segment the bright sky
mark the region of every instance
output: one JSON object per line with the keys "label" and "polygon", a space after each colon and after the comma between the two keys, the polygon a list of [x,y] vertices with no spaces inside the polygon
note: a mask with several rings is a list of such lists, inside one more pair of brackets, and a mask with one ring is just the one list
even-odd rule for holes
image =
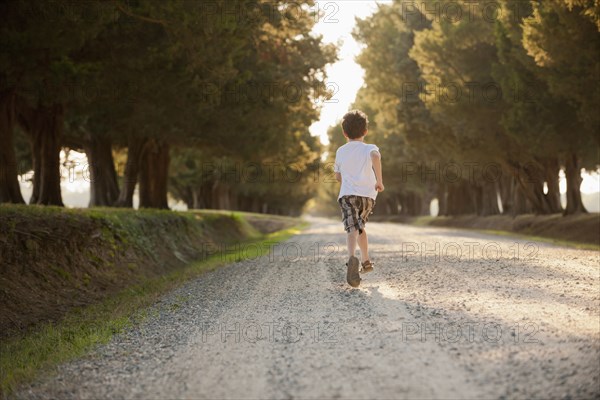
{"label": "bright sky", "polygon": [[323,0],[316,2],[316,6],[323,14],[313,28],[314,33],[323,35],[324,42],[337,44],[340,48],[338,55],[339,61],[327,67],[327,87],[335,92],[333,98],[325,103],[322,108],[320,120],[314,123],[310,128],[312,135],[320,137],[322,143],[328,144],[327,131],[328,127],[335,125],[348,110],[350,105],[354,102],[357,92],[362,85],[364,72],[362,68],[356,63],[355,58],[361,51],[361,47],[350,34],[355,27],[355,17],[364,18],[372,14],[377,8],[377,3],[385,3],[389,1],[360,0],[332,1]]}

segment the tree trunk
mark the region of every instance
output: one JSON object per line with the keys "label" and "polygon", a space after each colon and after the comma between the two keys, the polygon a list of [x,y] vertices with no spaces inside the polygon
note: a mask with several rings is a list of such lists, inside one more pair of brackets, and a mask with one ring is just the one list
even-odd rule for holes
{"label": "tree trunk", "polygon": [[33,191],[30,204],[56,205],[63,206],[60,184],[60,162],[61,136],[63,128],[64,111],[62,105],[38,106],[35,110],[23,104],[19,108],[19,121],[30,138],[32,150],[34,170]]}
{"label": "tree trunk", "polygon": [[219,199],[218,192],[219,183],[218,180],[214,180],[212,186],[210,190],[211,198],[211,204],[214,209],[220,209]]}
{"label": "tree trunk", "polygon": [[256,213],[260,213],[261,209],[261,199],[257,197],[253,197],[252,202],[251,211]]}
{"label": "tree trunk", "polygon": [[438,216],[442,216],[447,215],[447,192],[446,184],[443,182],[438,182],[437,187],[436,193],[436,197],[438,200]]}
{"label": "tree trunk", "polygon": [[514,189],[516,184],[515,177],[508,173],[503,170],[503,173],[499,181],[499,185],[500,195],[502,207],[502,213],[507,215],[511,215],[514,205]]}
{"label": "tree trunk", "polygon": [[13,91],[0,92],[0,203],[25,203],[21,193],[18,178],[18,171],[13,140],[13,131],[15,120],[15,95]]}
{"label": "tree trunk", "polygon": [[230,209],[235,210],[240,210],[239,204],[239,200],[238,196],[236,192],[230,188],[229,192],[228,193],[229,195],[229,199]]}
{"label": "tree trunk", "polygon": [[389,203],[392,215],[398,215],[399,213],[400,206],[399,199],[397,194],[394,193],[389,196]]}
{"label": "tree trunk", "polygon": [[539,168],[532,164],[528,164],[525,166],[519,166],[516,176],[523,193],[530,202],[534,212],[537,214],[549,214],[551,211],[546,198],[543,192],[544,172]]}
{"label": "tree trunk", "polygon": [[219,192],[219,207],[220,209],[227,210],[231,209],[230,201],[229,192],[227,185],[228,184],[224,184],[220,187]]}
{"label": "tree trunk", "polygon": [[223,210],[231,209],[231,205],[229,201],[230,200],[228,184],[216,180],[214,183],[212,188],[213,204],[216,209]]}
{"label": "tree trunk", "polygon": [[238,197],[238,206],[241,211],[243,211],[250,212],[252,207],[252,199],[249,195],[239,194]]}
{"label": "tree trunk", "polygon": [[114,161],[112,154],[112,147],[110,138],[96,135],[88,135],[87,139],[84,146],[88,161],[89,174],[90,180],[90,198],[89,207],[100,206],[112,206],[119,196],[119,191]]}
{"label": "tree trunk", "polygon": [[168,209],[168,202],[167,198],[168,186],[168,169],[170,160],[169,155],[169,145],[164,141],[155,139],[151,139],[142,151],[139,176],[140,182],[140,187],[139,191],[140,197],[140,208],[151,208]]}
{"label": "tree trunk", "polygon": [[426,186],[424,195],[422,195],[420,201],[421,203],[419,215],[426,216],[431,216],[431,203],[434,198],[436,194],[435,189],[430,181]]}
{"label": "tree trunk", "polygon": [[484,180],[484,181],[478,189],[480,193],[479,200],[478,211],[478,215],[483,216],[496,215],[500,214],[500,210],[498,204],[498,194],[496,182],[489,182]]}
{"label": "tree trunk", "polygon": [[424,200],[423,201],[424,196],[416,192],[413,191],[409,192],[407,206],[408,204],[408,214],[411,216],[417,216],[422,215],[423,204]]}
{"label": "tree trunk", "polygon": [[452,216],[470,214],[476,213],[476,200],[474,191],[470,183],[462,179],[460,182],[456,182],[448,184],[447,209],[447,215]]}
{"label": "tree trunk", "polygon": [[37,204],[39,197],[40,190],[41,184],[41,145],[41,135],[29,135],[30,142],[32,155],[33,172],[32,185],[32,192],[31,196],[29,200],[29,204]]}
{"label": "tree trunk", "polygon": [[214,209],[214,204],[212,201],[212,188],[214,184],[213,180],[204,179],[200,187],[199,194],[200,199],[203,208],[210,209]]}
{"label": "tree trunk", "polygon": [[61,182],[60,169],[60,138],[63,128],[64,109],[59,105],[55,105],[43,110],[47,122],[44,126],[42,138],[42,179],[38,204],[63,206],[60,183]]}
{"label": "tree trunk", "polygon": [[187,186],[183,189],[178,189],[178,193],[179,191],[181,196],[186,205],[188,210],[190,210],[194,209],[194,205],[192,193],[192,188],[189,186]]}
{"label": "tree trunk", "polygon": [[533,213],[533,208],[531,204],[525,195],[522,188],[516,178],[514,178],[512,191],[513,195],[511,214],[514,218],[516,215],[529,214]]}
{"label": "tree trunk", "polygon": [[122,207],[133,208],[133,196],[137,182],[140,166],[140,156],[148,139],[144,138],[137,138],[133,136],[129,136],[128,141],[128,151],[122,186],[117,200],[114,205],[116,207]]}
{"label": "tree trunk", "polygon": [[581,169],[578,156],[574,153],[567,154],[565,169],[565,173],[567,184],[567,205],[563,215],[571,215],[581,213],[588,213],[582,202],[580,187],[582,180],[581,173]]}
{"label": "tree trunk", "polygon": [[196,187],[192,188],[193,208],[196,209],[200,209],[204,207],[204,206],[200,192],[200,188]]}
{"label": "tree trunk", "polygon": [[414,203],[413,194],[411,191],[408,191],[399,196],[399,198],[401,206],[401,210],[400,214],[406,216],[412,216],[414,212],[414,208],[413,201]]}
{"label": "tree trunk", "polygon": [[148,155],[148,147],[152,145],[149,141],[146,146],[142,152],[140,157],[139,172],[139,188],[138,192],[139,196],[139,208],[152,208],[152,189],[150,180],[152,173],[151,159],[152,157]]}
{"label": "tree trunk", "polygon": [[546,199],[550,212],[554,213],[558,213],[563,212],[560,199],[559,178],[560,165],[557,158],[550,158],[544,162],[545,171],[545,180],[547,187],[548,191],[545,195]]}
{"label": "tree trunk", "polygon": [[446,211],[444,216],[449,216],[458,214],[459,209],[458,204],[460,200],[460,191],[458,188],[458,183],[452,183],[447,184],[447,190]]}
{"label": "tree trunk", "polygon": [[394,209],[395,206],[397,211],[397,200],[394,195],[387,192],[385,192],[378,195],[377,205],[376,207],[378,215],[390,215],[395,214]]}

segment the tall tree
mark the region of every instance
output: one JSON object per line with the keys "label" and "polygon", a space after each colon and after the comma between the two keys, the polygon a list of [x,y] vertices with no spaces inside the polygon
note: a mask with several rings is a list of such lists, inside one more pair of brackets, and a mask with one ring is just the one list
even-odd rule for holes
{"label": "tall tree", "polygon": [[590,1],[576,0],[552,0],[532,3],[533,11],[531,17],[525,20],[523,31],[523,44],[528,53],[542,70],[541,78],[545,80],[552,93],[569,101],[578,111],[579,123],[571,126],[565,159],[565,173],[567,181],[567,206],[564,214],[574,214],[586,211],[581,200],[580,186],[582,161],[584,165],[595,169],[600,162],[597,157],[597,150],[600,143],[600,118],[597,111],[600,106],[600,92],[596,86],[590,88],[590,79],[597,81],[600,76],[600,61],[597,56],[600,46],[600,26],[598,22],[598,5]]}
{"label": "tall tree", "polygon": [[[559,181],[560,160],[564,155],[562,149],[568,145],[568,131],[577,121],[574,108],[564,99],[553,94],[542,77],[543,71],[526,52],[522,45],[523,37],[523,21],[531,15],[533,6],[528,2],[516,2],[504,1],[501,15],[496,24],[496,33],[499,62],[493,66],[493,75],[502,88],[505,106],[502,122],[506,134],[511,140],[512,148],[507,162],[513,171],[519,189],[538,212],[547,212],[556,213],[562,211],[560,200]],[[544,182],[548,191],[544,193]]]}
{"label": "tall tree", "polygon": [[25,203],[19,188],[17,159],[15,155],[15,147],[13,141],[13,134],[15,123],[15,90],[4,87],[4,91],[0,92],[0,203]]}
{"label": "tall tree", "polygon": [[[73,61],[71,53],[82,47],[86,41],[98,34],[111,15],[105,3],[76,4],[65,0],[49,3],[34,3],[19,0],[1,3],[0,8],[4,21],[0,29],[0,47],[4,50],[0,56],[0,69],[2,75],[1,92],[16,95],[16,109],[3,114],[9,128],[2,132],[3,139],[8,145],[12,133],[5,117],[14,112],[30,138],[34,163],[34,188],[30,203],[62,205],[60,189],[60,170],[59,155],[64,124],[65,103],[69,100],[69,82],[85,71],[86,66]],[[16,171],[11,166],[13,156],[7,155],[9,168],[4,175],[9,175],[10,192],[14,192],[14,175]],[[3,152],[12,152],[10,146]]]}
{"label": "tall tree", "polygon": [[[460,166],[461,182],[472,188],[475,208],[479,215],[490,215],[499,213],[497,198],[497,176],[486,176],[487,167],[491,162],[500,166],[508,150],[500,119],[504,105],[501,92],[492,76],[492,65],[497,62],[497,53],[494,36],[494,25],[486,20],[482,4],[475,4],[475,10],[465,19],[440,18],[432,23],[432,28],[416,33],[414,46],[409,54],[418,64],[427,86],[423,92],[422,97],[433,118],[451,128],[455,142],[460,150],[460,158],[455,160]],[[466,0],[457,3],[466,11],[470,6]],[[457,188],[452,194],[465,193],[465,189]],[[441,1],[442,9],[446,9],[445,3],[455,3]],[[462,198],[458,203],[467,203],[468,199]]]}

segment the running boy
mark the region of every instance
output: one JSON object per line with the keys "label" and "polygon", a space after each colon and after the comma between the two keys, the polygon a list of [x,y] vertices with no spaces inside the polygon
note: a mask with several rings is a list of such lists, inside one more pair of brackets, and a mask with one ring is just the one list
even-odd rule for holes
{"label": "running boy", "polygon": [[[344,227],[347,234],[347,245],[349,257],[347,264],[347,281],[353,287],[358,287],[361,280],[359,272],[367,273],[373,270],[373,263],[369,260],[367,235],[365,225],[374,206],[377,193],[384,191],[381,162],[381,155],[377,146],[364,143],[364,138],[368,132],[368,120],[366,115],[358,110],[353,110],[344,115],[342,122],[343,133],[348,142],[337,150],[334,168],[336,178],[341,184],[338,199],[342,212]],[[358,243],[362,260],[362,269],[359,271],[359,261],[354,255]]]}

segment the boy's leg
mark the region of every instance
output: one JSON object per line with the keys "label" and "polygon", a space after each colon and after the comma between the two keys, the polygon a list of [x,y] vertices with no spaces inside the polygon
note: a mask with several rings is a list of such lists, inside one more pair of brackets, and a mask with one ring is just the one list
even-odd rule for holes
{"label": "boy's leg", "polygon": [[371,258],[369,258],[368,247],[368,242],[367,233],[365,229],[362,229],[362,234],[358,235],[357,241],[360,249],[361,255],[361,263],[363,263]]}
{"label": "boy's leg", "polygon": [[353,287],[359,287],[361,279],[359,273],[360,261],[354,256],[357,246],[359,214],[356,205],[355,196],[345,196],[339,199],[339,203],[341,207],[344,227],[347,232],[347,246],[349,258],[347,264],[347,274],[346,278],[349,285]]}
{"label": "boy's leg", "polygon": [[373,271],[373,264],[371,263],[368,248],[368,238],[366,230],[365,225],[370,215],[375,204],[375,201],[369,198],[361,198],[361,203],[360,218],[362,227],[362,231],[359,235],[357,239],[358,245],[360,249],[361,253],[361,264],[363,273],[367,273]]}
{"label": "boy's leg", "polygon": [[359,260],[354,256],[357,244],[358,230],[353,230],[347,234],[347,242],[349,257],[347,264],[347,273],[346,277],[348,284],[353,287],[358,287],[360,283],[361,279],[359,274],[360,264]]}
{"label": "boy's leg", "polygon": [[[358,232],[357,230],[354,230],[347,234],[347,244],[348,252],[349,256],[354,256],[355,254],[356,249],[357,245],[357,238],[359,237]],[[361,251],[362,253],[362,248]]]}

